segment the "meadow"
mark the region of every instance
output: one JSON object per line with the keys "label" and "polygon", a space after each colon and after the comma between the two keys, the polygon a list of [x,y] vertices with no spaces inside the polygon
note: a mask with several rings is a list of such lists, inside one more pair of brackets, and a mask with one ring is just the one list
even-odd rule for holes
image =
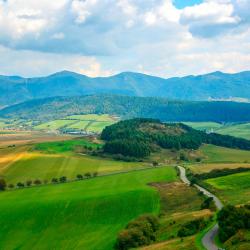
{"label": "meadow", "polygon": [[200,149],[201,153],[205,156],[205,158],[202,162],[209,163],[250,163],[250,155],[249,151],[243,150],[233,149],[222,147],[212,145],[208,144],[210,145],[203,145]]}
{"label": "meadow", "polygon": [[122,229],[130,220],[144,213],[152,213],[157,214],[160,210],[160,199],[159,194],[156,189],[146,184],[156,182],[171,182],[176,180],[177,178],[174,168],[168,167],[161,168],[138,171],[112,176],[99,177],[94,179],[63,184],[51,185],[12,191],[8,191],[0,193],[0,225],[0,249],[10,250],[15,249],[70,249],[109,250],[113,248],[118,231]]}
{"label": "meadow", "polygon": [[58,130],[67,130],[82,131],[96,133],[100,133],[105,127],[110,125],[117,121],[118,119],[119,118],[115,117],[105,114],[101,115],[93,114],[90,114],[86,115],[76,115],[68,116],[62,119],[50,121],[51,122],[46,122],[33,127],[36,130],[49,130],[53,131]]}
{"label": "meadow", "polygon": [[246,139],[250,140],[250,123],[234,124],[225,124],[213,122],[185,122],[185,124],[199,130],[201,130],[209,132],[213,132],[226,135],[229,135]]}
{"label": "meadow", "polygon": [[216,192],[217,194],[225,204],[231,204],[236,205],[249,203],[250,201],[249,195],[250,193],[250,171],[242,173],[241,173],[215,178],[213,178],[205,180],[205,183],[211,185]]}
{"label": "meadow", "polygon": [[116,172],[133,170],[136,169],[145,168],[149,165],[146,163],[117,161],[110,159],[104,159],[87,155],[82,155],[68,152],[59,154],[53,154],[44,152],[30,151],[25,148],[21,148],[5,156],[4,160],[0,161],[0,175],[4,177],[8,184],[15,184],[18,182],[25,182],[28,180],[33,180],[38,179],[42,181],[46,180],[50,182],[52,178],[59,178],[65,175],[70,180],[76,179],[76,174],[81,174],[97,172],[99,175]]}

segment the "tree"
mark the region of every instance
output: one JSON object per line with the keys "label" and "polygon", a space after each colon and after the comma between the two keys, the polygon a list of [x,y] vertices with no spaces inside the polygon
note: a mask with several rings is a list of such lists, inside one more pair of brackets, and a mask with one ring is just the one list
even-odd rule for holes
{"label": "tree", "polygon": [[35,186],[36,185],[41,185],[42,184],[41,180],[37,179],[34,181]]}
{"label": "tree", "polygon": [[51,182],[54,184],[58,183],[58,179],[56,178],[52,178]]}
{"label": "tree", "polygon": [[98,175],[98,172],[94,172],[92,176],[95,177],[99,176]]}
{"label": "tree", "polygon": [[0,181],[0,191],[4,191],[6,189],[6,185],[7,185],[5,180],[1,178]]}
{"label": "tree", "polygon": [[91,177],[91,173],[88,172],[83,175],[87,178],[90,178]]}
{"label": "tree", "polygon": [[23,188],[25,185],[23,183],[19,182],[17,184],[18,189],[19,188]]}
{"label": "tree", "polygon": [[67,177],[65,176],[61,177],[60,177],[59,181],[62,183],[68,182],[67,181]]}
{"label": "tree", "polygon": [[78,181],[79,180],[82,180],[83,179],[83,175],[79,174],[78,173],[76,177]]}
{"label": "tree", "polygon": [[8,187],[9,189],[13,189],[14,187],[14,185],[13,184],[9,184]]}
{"label": "tree", "polygon": [[29,187],[32,185],[32,181],[31,180],[27,180],[26,182],[26,186]]}

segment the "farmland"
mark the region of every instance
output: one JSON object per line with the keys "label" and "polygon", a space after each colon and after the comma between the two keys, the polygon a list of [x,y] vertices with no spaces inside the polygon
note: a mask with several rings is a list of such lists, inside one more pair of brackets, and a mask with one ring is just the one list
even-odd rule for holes
{"label": "farmland", "polygon": [[204,162],[209,163],[246,163],[250,162],[250,155],[249,151],[243,150],[233,149],[211,145],[203,145],[200,149],[201,153],[205,156]]}
{"label": "farmland", "polygon": [[249,198],[250,190],[250,171],[242,173],[240,173],[216,178],[208,179],[204,182],[212,186],[218,195],[222,200],[225,203],[229,203],[235,205],[243,204],[248,203],[250,202]]}
{"label": "farmland", "polygon": [[208,132],[213,132],[226,135],[229,135],[246,139],[250,139],[250,123],[244,123],[240,124],[234,123],[236,124],[230,123],[226,124],[213,122],[186,122],[184,123],[196,129],[200,130],[204,130]]}
{"label": "farmland", "polygon": [[159,169],[147,170],[112,176],[101,177],[89,180],[57,185],[53,185],[15,191],[7,191],[0,194],[0,223],[5,226],[0,228],[0,248],[9,249],[14,249],[21,246],[21,249],[98,249],[109,250],[113,247],[118,231],[126,225],[128,221],[144,213],[158,213],[160,209],[159,195],[155,189],[147,185],[147,183],[154,182],[170,182],[176,180],[176,174],[174,168],[161,168]]}
{"label": "farmland", "polygon": [[89,172],[98,172],[98,174],[104,174],[112,172],[125,171],[148,167],[147,163],[117,161],[110,159],[101,158],[81,153],[78,153],[74,150],[80,150],[85,146],[93,148],[101,147],[101,145],[93,142],[90,142],[84,139],[80,139],[76,140],[69,140],[61,142],[48,142],[35,144],[34,146],[29,145],[12,148],[6,148],[0,151],[1,158],[0,161],[0,175],[4,177],[8,183],[15,184],[20,181],[24,182],[28,180],[32,180],[37,179],[50,181],[53,177],[58,178],[65,175],[68,179],[75,179],[77,174],[83,174]]}
{"label": "farmland", "polygon": [[103,129],[103,128],[112,124],[117,121],[117,118],[105,114],[103,115],[90,114],[88,115],[76,115],[68,116],[62,119],[50,121],[51,122],[46,122],[38,125],[33,128],[36,130],[49,130],[53,131],[57,130],[82,131],[96,133],[100,133]]}
{"label": "farmland", "polygon": [[52,132],[70,132],[74,131],[75,132],[96,133],[100,133],[103,129],[103,128],[112,124],[119,120],[118,117],[105,114],[89,114],[85,115],[74,115],[62,117],[59,119],[52,119],[48,121],[38,121],[18,119],[0,119],[0,129],[4,132],[8,131],[13,130],[15,131],[19,129],[24,130]]}

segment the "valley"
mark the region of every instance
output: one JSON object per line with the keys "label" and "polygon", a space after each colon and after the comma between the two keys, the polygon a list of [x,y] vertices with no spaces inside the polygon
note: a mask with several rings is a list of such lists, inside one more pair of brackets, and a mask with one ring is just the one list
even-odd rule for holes
{"label": "valley", "polygon": [[[128,222],[143,214],[153,214],[159,218],[159,228],[152,243],[141,249],[182,249],[183,247],[187,250],[202,249],[202,233],[213,221],[215,210],[212,204],[204,205],[206,198],[193,187],[189,187],[182,183],[175,168],[176,164],[182,165],[195,174],[209,173],[213,170],[246,168],[250,168],[250,155],[248,150],[243,150],[218,146],[210,144],[204,144],[195,150],[186,148],[176,150],[165,148],[155,148],[151,155],[141,158],[129,158],[103,153],[103,149],[107,142],[98,136],[69,135],[54,133],[48,133],[42,131],[6,131],[1,134],[0,165],[0,175],[7,183],[6,191],[0,193],[0,211],[2,215],[0,221],[4,227],[0,229],[0,248],[11,249],[21,246],[21,249],[28,249],[32,246],[38,249],[46,249],[52,247],[56,249],[113,249],[118,235],[126,226]],[[249,171],[241,173],[235,173],[220,177],[202,180],[205,186],[218,195],[224,204],[240,205],[249,203]],[[186,128],[181,126],[149,123],[154,121],[146,120],[150,125],[140,125],[140,130],[144,133],[164,133],[180,136]],[[180,238],[180,230],[190,223],[201,223],[199,227]],[[105,116],[97,116],[102,123],[102,118],[111,119]],[[10,236],[10,232],[16,235],[15,240]],[[13,146],[14,140],[19,142]],[[15,220],[15,228],[11,227]],[[79,118],[73,115],[72,119]]]}

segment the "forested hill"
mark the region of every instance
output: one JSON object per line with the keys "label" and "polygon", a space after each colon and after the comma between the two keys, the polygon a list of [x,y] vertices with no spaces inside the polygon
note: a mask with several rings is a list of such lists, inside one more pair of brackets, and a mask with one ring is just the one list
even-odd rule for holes
{"label": "forested hill", "polygon": [[107,153],[132,157],[137,157],[142,158],[150,155],[150,153],[156,151],[158,147],[177,150],[184,149],[198,149],[203,143],[212,144],[219,146],[249,150],[250,150],[250,141],[243,139],[211,133],[212,134],[206,134],[205,132],[199,131],[180,123],[162,123],[158,120],[148,119],[134,119],[130,120],[124,120],[105,128],[100,137],[107,142],[104,147],[104,152]]}
{"label": "forested hill", "polygon": [[205,121],[228,122],[243,122],[250,121],[250,104],[246,103],[226,102],[198,102],[176,101],[171,101],[161,98],[150,98],[134,97],[110,95],[94,95],[92,96],[70,97],[59,97],[35,100],[16,105],[0,110],[0,117],[26,119],[36,121],[44,121],[62,118],[68,115],[96,113],[97,114],[108,114],[120,116],[122,118],[132,118],[139,117],[159,119],[162,121]]}
{"label": "forested hill", "polygon": [[24,78],[16,76],[0,76],[0,107],[12,105],[29,100],[59,96],[70,96],[96,94],[114,94],[147,97],[162,97],[170,99],[187,100],[229,99],[241,98],[250,99],[250,71],[242,72],[234,74],[228,74],[220,72],[215,72],[208,74],[196,76],[176,77],[167,79],[138,73],[126,72],[108,77],[101,77],[93,78],[72,72],[64,71],[44,77],[30,78]]}

